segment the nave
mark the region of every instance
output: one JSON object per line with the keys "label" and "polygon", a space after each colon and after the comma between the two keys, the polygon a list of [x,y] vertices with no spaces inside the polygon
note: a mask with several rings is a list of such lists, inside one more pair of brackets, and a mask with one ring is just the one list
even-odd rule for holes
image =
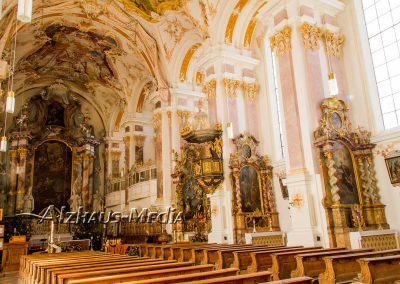
{"label": "nave", "polygon": [[[81,252],[63,253],[55,255],[44,254],[24,256],[21,259],[19,274],[21,283],[32,284],[40,283],[63,284],[93,283],[100,284],[114,283],[157,284],[176,283],[197,284],[216,283],[235,284],[266,283],[322,283],[396,283],[400,278],[400,250],[375,251],[371,249],[350,250],[343,248],[325,249],[321,247],[285,246],[226,245],[220,244],[186,244],[154,245],[146,244],[138,245],[118,245],[107,248],[108,252]],[[137,256],[129,255],[131,250],[137,252]]]}

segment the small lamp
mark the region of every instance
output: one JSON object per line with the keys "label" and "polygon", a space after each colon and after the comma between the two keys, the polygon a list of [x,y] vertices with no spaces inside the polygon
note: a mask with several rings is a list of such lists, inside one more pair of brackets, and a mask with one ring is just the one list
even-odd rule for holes
{"label": "small lamp", "polygon": [[7,96],[6,103],[6,112],[9,113],[14,113],[15,107],[15,95],[13,91],[9,91]]}
{"label": "small lamp", "polygon": [[17,17],[18,20],[24,23],[30,23],[32,19],[32,0],[18,0],[18,4]]}
{"label": "small lamp", "polygon": [[333,72],[330,72],[328,75],[328,84],[329,94],[331,97],[336,96],[337,96],[339,92],[338,87],[337,81]]}
{"label": "small lamp", "polygon": [[1,138],[0,149],[1,152],[6,152],[7,150],[7,138],[6,136],[2,136]]}
{"label": "small lamp", "polygon": [[229,139],[233,139],[233,126],[231,122],[228,122],[227,125],[227,134]]}

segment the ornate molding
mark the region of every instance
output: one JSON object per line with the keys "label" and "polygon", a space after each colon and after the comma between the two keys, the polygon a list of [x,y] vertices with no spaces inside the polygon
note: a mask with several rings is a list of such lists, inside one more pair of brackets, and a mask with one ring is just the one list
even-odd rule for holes
{"label": "ornate molding", "polygon": [[279,56],[283,55],[283,54],[291,51],[291,35],[292,29],[287,24],[283,29],[274,34],[274,35],[270,37],[270,46],[273,51]]}
{"label": "ornate molding", "polygon": [[203,92],[207,95],[207,99],[210,100],[215,99],[216,97],[216,80],[211,80],[203,86]]}
{"label": "ornate molding", "polygon": [[335,33],[330,32],[332,31],[326,30],[324,36],[325,36],[326,50],[328,56],[332,55],[338,58],[340,58],[341,53],[341,49],[344,43],[344,38],[343,34]]}
{"label": "ornate molding", "polygon": [[191,115],[191,112],[189,111],[181,110],[177,110],[176,112],[177,114],[180,128],[185,126],[189,124],[189,119]]}
{"label": "ornate molding", "polygon": [[243,90],[244,98],[245,100],[250,102],[254,102],[256,98],[259,91],[259,85],[256,83],[251,83],[243,82],[242,86]]}
{"label": "ornate molding", "polygon": [[239,80],[235,80],[227,78],[224,78],[223,81],[224,86],[225,90],[225,95],[228,97],[236,97],[237,95],[237,89],[240,87],[241,83]]}
{"label": "ornate molding", "polygon": [[157,136],[160,134],[161,134],[162,120],[162,115],[159,111],[159,113],[154,114],[153,118],[153,122],[154,130]]}
{"label": "ornate molding", "polygon": [[302,36],[303,44],[306,49],[319,49],[320,47],[319,42],[322,38],[324,33],[323,34],[323,30],[315,25],[310,25],[309,23],[305,22],[299,27]]}

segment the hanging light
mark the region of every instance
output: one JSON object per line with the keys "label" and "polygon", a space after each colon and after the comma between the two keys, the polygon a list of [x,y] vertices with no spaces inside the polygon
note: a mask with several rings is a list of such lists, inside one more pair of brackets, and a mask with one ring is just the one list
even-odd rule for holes
{"label": "hanging light", "polygon": [[6,101],[6,112],[9,113],[14,113],[15,107],[15,95],[13,91],[8,91],[8,93]]}
{"label": "hanging light", "polygon": [[18,0],[18,4],[17,19],[25,23],[30,23],[32,19],[32,0]]}
{"label": "hanging light", "polygon": [[18,4],[17,19],[25,23],[30,23],[32,18],[32,0],[18,0]]}
{"label": "hanging light", "polygon": [[0,0],[0,21],[2,18],[2,14],[3,0]]}
{"label": "hanging light", "polygon": [[233,139],[234,138],[233,133],[233,126],[231,122],[228,122],[227,125],[227,134],[229,139]]}
{"label": "hanging light", "polygon": [[338,87],[337,81],[333,72],[330,72],[328,76],[328,84],[329,94],[331,97],[336,96],[337,96],[339,92]]}
{"label": "hanging light", "polygon": [[0,146],[0,151],[2,152],[6,152],[7,150],[7,138],[6,136],[2,136]]}

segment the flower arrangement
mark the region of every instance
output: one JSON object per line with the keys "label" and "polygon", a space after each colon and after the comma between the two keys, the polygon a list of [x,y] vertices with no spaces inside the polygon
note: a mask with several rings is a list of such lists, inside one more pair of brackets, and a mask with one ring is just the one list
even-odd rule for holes
{"label": "flower arrangement", "polygon": [[208,242],[208,236],[204,234],[200,233],[196,233],[195,235],[190,238],[191,242]]}

